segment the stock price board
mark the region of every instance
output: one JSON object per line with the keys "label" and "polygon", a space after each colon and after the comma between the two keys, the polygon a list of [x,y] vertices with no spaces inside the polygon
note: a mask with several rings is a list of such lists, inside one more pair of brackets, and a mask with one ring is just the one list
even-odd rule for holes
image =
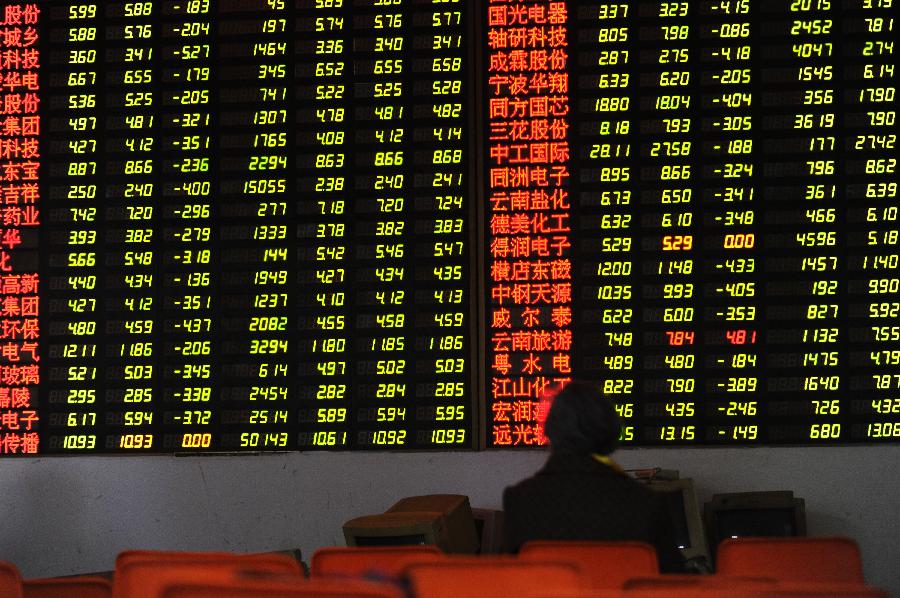
{"label": "stock price board", "polygon": [[621,414],[623,444],[712,444],[880,442],[900,439],[900,297],[894,9],[892,0],[715,0],[681,1],[490,2],[486,12],[485,102],[486,238],[487,443],[496,447],[540,443],[540,399],[548,385],[573,376],[598,381]]}
{"label": "stock price board", "polygon": [[700,2],[499,0],[287,0],[7,1],[0,2],[0,107],[0,201],[0,454],[215,452],[374,449],[449,449],[541,445],[545,393],[571,378],[595,379],[623,417],[622,444],[823,444],[900,441],[900,204],[897,200],[893,0],[704,0]]}
{"label": "stock price board", "polygon": [[4,453],[207,451],[472,447],[473,404],[471,383],[471,203],[469,165],[471,135],[470,12],[465,3],[412,0],[178,0],[129,2],[3,2],[4,176],[2,438]]}

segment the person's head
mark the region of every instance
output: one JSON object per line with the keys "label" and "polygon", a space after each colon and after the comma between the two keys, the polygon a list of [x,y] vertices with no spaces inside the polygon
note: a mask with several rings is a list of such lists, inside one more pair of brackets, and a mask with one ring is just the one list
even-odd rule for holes
{"label": "person's head", "polygon": [[620,431],[620,421],[613,401],[606,397],[600,387],[588,382],[572,381],[554,395],[545,423],[545,432],[553,452],[610,454],[617,447]]}

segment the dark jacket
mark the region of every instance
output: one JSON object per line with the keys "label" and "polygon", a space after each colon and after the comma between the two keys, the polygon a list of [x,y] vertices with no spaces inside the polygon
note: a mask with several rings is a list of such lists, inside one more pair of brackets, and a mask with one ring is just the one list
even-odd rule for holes
{"label": "dark jacket", "polygon": [[532,477],[506,489],[503,498],[505,515],[504,532],[507,551],[517,552],[522,544],[530,540],[630,540],[647,542],[656,548],[662,572],[682,571],[683,560],[675,541],[670,517],[660,496],[624,474],[618,472],[587,455],[553,453],[543,468]]}

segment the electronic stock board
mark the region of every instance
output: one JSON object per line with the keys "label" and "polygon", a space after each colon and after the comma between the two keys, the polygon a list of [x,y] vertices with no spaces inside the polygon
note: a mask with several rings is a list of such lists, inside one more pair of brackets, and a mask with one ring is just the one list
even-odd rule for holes
{"label": "electronic stock board", "polygon": [[0,2],[2,100],[0,267],[0,454],[213,452],[370,449],[417,450],[537,446],[546,390],[571,378],[595,380],[620,411],[623,445],[875,443],[900,440],[900,204],[897,199],[893,0],[530,1],[378,0],[167,0]]}

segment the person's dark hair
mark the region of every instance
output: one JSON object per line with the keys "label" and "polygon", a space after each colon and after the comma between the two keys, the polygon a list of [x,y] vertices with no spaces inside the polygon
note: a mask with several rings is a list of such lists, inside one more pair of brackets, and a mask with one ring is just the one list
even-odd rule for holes
{"label": "person's dark hair", "polygon": [[620,421],[612,400],[606,397],[598,385],[586,382],[572,381],[554,395],[545,424],[545,434],[549,440],[552,452],[585,453],[597,453],[605,455],[614,451],[617,446],[620,433]]}

